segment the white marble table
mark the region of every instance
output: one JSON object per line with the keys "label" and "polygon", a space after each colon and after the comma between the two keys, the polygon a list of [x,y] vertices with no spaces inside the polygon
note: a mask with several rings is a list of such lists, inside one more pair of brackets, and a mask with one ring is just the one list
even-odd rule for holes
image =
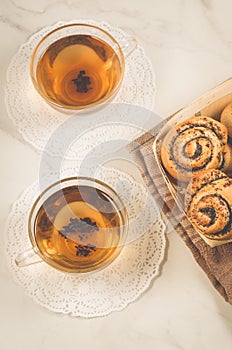
{"label": "white marble table", "polygon": [[[0,41],[1,45],[0,88],[0,118],[1,198],[1,227],[3,228],[12,203],[16,200],[21,192],[34,181],[38,172],[40,157],[38,153],[22,139],[12,122],[8,119],[4,103],[4,93],[5,73],[11,57],[29,36],[44,26],[63,20],[69,20],[75,18],[92,18],[96,20],[105,20],[136,36],[151,59],[156,73],[158,90],[155,111],[164,117],[174,112],[214,86],[231,76],[232,37],[232,28],[231,21],[232,5],[229,0],[164,0],[125,1],[101,0],[78,1],[72,0],[61,1],[53,0],[0,0]],[[76,348],[113,349],[153,349],[166,350],[183,349],[187,350],[204,349],[217,349],[230,350],[232,345],[232,307],[224,301],[211,285],[207,278],[195,262],[176,232],[172,232],[168,237],[168,255],[162,270],[162,274],[140,298],[121,312],[116,312],[106,317],[88,320],[54,314],[34,304],[14,282],[7,268],[4,253],[4,236],[0,242],[0,335],[1,349],[7,350],[16,349],[35,350],[55,348],[58,350]]]}

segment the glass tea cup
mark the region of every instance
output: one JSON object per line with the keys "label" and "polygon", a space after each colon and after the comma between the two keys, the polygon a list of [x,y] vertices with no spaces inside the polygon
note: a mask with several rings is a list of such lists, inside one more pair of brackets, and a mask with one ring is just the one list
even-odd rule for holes
{"label": "glass tea cup", "polygon": [[114,261],[121,251],[126,239],[128,230],[128,220],[127,211],[117,193],[110,187],[106,184],[98,180],[85,177],[70,177],[59,181],[53,184],[43,191],[34,203],[31,209],[28,220],[28,232],[31,243],[31,248],[18,255],[15,261],[17,266],[21,267],[44,261],[44,262],[57,269],[69,273],[81,273],[92,272],[102,269]]}
{"label": "glass tea cup", "polygon": [[95,25],[75,23],[77,24],[68,24],[53,30],[43,37],[34,50],[31,58],[30,71],[32,81],[36,89],[43,98],[47,102],[52,106],[64,112],[82,111],[93,107],[97,107],[113,98],[120,86],[123,78],[125,65],[125,58],[136,48],[137,44],[136,40],[132,38],[125,39],[120,46],[113,36],[105,30]]}

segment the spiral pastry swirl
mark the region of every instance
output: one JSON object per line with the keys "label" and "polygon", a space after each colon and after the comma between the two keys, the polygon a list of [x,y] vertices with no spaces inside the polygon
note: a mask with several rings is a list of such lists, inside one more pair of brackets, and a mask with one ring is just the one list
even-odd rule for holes
{"label": "spiral pastry swirl", "polygon": [[188,181],[193,174],[202,170],[209,169],[219,169],[223,167],[224,159],[224,150],[227,143],[228,136],[226,127],[224,125],[217,121],[208,117],[193,117],[179,124],[166,135],[161,146],[161,156],[162,162],[165,168],[172,177],[181,181]]}
{"label": "spiral pastry swirl", "polygon": [[186,213],[189,219],[197,231],[198,231],[205,237],[211,240],[221,241],[231,239],[232,237],[232,179],[228,177],[220,170],[206,170],[193,177],[187,188],[185,198],[185,203]]}

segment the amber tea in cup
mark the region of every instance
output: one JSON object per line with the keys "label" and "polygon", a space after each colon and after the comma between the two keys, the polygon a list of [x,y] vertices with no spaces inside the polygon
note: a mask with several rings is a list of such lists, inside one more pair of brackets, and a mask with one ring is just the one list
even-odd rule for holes
{"label": "amber tea in cup", "polygon": [[93,37],[86,35],[72,35],[72,36],[60,39],[51,45],[45,52],[38,62],[36,72],[37,78],[37,82],[41,91],[50,99],[63,106],[82,106],[94,103],[110,95],[117,85],[120,79],[121,73],[121,67],[119,59],[117,55],[107,43]]}
{"label": "amber tea in cup", "polygon": [[[121,201],[112,189],[99,181],[86,178],[71,178],[63,181],[60,188],[58,183],[49,188],[36,202],[31,212],[29,220],[29,233],[34,251],[41,258],[50,265],[62,271],[78,273],[95,271],[104,267],[114,260],[120,252],[126,237],[126,212]],[[25,252],[16,259],[16,263],[20,266],[27,265],[33,262],[31,249],[29,253]]]}
{"label": "amber tea in cup", "polygon": [[[33,83],[40,94],[44,97],[46,101],[57,107],[64,109],[78,110],[97,105],[107,100],[115,94],[122,80],[124,69],[124,56],[121,48],[117,42],[109,33],[98,27],[86,24],[72,24],[57,28],[42,39],[34,50],[31,61],[31,75]],[[131,50],[135,48],[135,42],[128,42]]]}

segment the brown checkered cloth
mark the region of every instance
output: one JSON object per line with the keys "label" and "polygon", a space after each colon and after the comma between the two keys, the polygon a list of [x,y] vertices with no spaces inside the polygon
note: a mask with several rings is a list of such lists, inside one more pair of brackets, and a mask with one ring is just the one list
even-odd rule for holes
{"label": "brown checkered cloth", "polygon": [[228,302],[232,304],[232,243],[230,243],[212,248],[206,244],[192,227],[187,218],[182,215],[175,204],[174,200],[165,182],[156,162],[153,152],[152,147],[155,137],[164,124],[168,121],[165,120],[149,132],[143,135],[129,145],[129,150],[132,156],[142,171],[142,175],[145,182],[156,201],[161,207],[163,212],[169,220],[177,232],[191,251],[194,258],[204,271],[213,285],[223,297]]}

